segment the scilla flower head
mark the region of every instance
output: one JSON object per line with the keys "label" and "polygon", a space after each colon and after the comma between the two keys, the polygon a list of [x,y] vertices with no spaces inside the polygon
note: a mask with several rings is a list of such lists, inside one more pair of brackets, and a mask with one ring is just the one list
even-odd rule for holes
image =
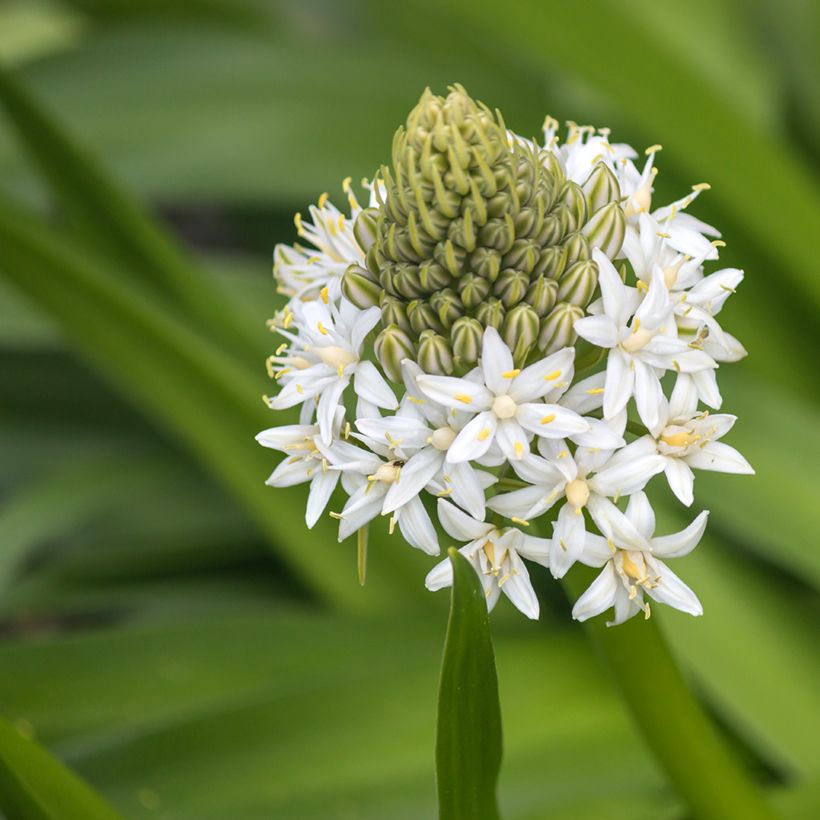
{"label": "scilla flower head", "polygon": [[[396,540],[435,556],[442,545],[458,544],[482,580],[489,609],[504,595],[530,619],[540,612],[529,574],[547,569],[558,579],[579,562],[603,569],[572,611],[581,621],[613,608],[615,624],[649,608],[649,598],[694,615],[702,613],[696,595],[663,562],[694,550],[707,524],[705,510],[680,534],[656,537],[649,495],[659,475],[684,505],[694,504],[693,468],[748,474],[752,469],[740,453],[722,441],[736,418],[721,412],[716,368],[746,355],[742,346],[714,318],[744,276],[736,269],[706,271],[719,257],[719,233],[686,210],[708,186],[700,184],[668,206],[654,202],[656,145],[640,160],[631,146],[610,141],[609,130],[570,124],[562,142],[556,121],[547,117],[542,145],[510,132],[500,116],[456,86],[444,97],[426,90],[393,141],[391,162],[377,170],[361,206],[346,179],[347,212],[334,207],[326,194],[296,223],[301,243],[276,246],[274,273],[287,302],[268,324],[281,338],[267,364],[279,390],[267,402],[274,412],[299,407],[298,425],[289,418],[258,436],[261,444],[285,454],[268,482],[273,486],[308,482],[307,527],[327,512],[339,521],[339,540],[364,532],[372,520],[384,515]],[[453,582],[447,561],[430,569],[425,585],[433,591]]]}

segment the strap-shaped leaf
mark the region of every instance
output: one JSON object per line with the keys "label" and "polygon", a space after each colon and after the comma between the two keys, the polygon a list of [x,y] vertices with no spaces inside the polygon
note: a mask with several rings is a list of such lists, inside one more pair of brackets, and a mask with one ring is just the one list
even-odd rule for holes
{"label": "strap-shaped leaf", "polygon": [[[275,498],[262,482],[270,467],[269,457],[256,445],[253,436],[271,421],[258,397],[264,387],[211,340],[191,328],[135,283],[113,279],[96,259],[16,207],[0,201],[0,271],[42,309],[52,316],[91,364],[128,397],[188,447],[245,506],[303,583],[331,600],[355,609],[398,604],[403,596],[414,595],[395,567],[382,564],[373,568],[373,587],[365,597],[354,583],[354,556],[337,548],[334,527],[324,518],[312,533],[306,549],[301,504],[295,504],[293,492],[281,488]],[[304,539],[288,535],[304,532]]]}
{"label": "strap-shaped leaf", "polygon": [[121,816],[88,785],[65,767],[35,742],[25,737],[6,721],[0,717],[0,807],[9,820],[111,820],[121,820]]}
{"label": "strap-shaped leaf", "polygon": [[443,658],[439,693],[436,756],[440,820],[495,820],[499,818],[496,790],[502,755],[502,730],[497,678],[486,601],[479,579],[467,559],[452,547],[448,552],[453,569],[451,607]]}
{"label": "strap-shaped leaf", "polygon": [[212,335],[220,337],[229,347],[244,355],[263,355],[262,336],[243,324],[214,284],[192,265],[165,231],[147,214],[138,201],[124,192],[96,161],[61,128],[25,89],[13,74],[0,68],[0,100],[24,145],[43,173],[67,221],[100,251],[106,253],[115,263],[112,267],[113,274],[125,278],[131,276],[148,285],[206,325]]}

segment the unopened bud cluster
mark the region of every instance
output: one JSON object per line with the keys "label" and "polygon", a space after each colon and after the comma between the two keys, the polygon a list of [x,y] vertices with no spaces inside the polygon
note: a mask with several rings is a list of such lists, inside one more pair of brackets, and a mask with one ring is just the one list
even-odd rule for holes
{"label": "unopened bud cluster", "polygon": [[362,309],[378,304],[382,313],[376,354],[389,373],[396,377],[401,357],[411,349],[427,372],[446,374],[470,368],[479,360],[483,330],[493,326],[512,349],[517,367],[530,358],[557,350],[574,342],[573,321],[582,316],[596,289],[598,269],[590,254],[595,246],[611,257],[619,251],[626,231],[618,180],[605,163],[599,163],[583,185],[568,179],[554,154],[508,132],[500,115],[471,99],[462,87],[454,87],[445,99],[427,91],[394,138],[391,166],[382,168],[374,187],[377,205],[360,213],[353,230],[366,254],[364,263],[349,266],[341,283],[345,296]]}
{"label": "unopened bud cluster", "polygon": [[[339,522],[339,540],[364,531],[381,514],[412,547],[437,555],[442,532],[459,542],[482,580],[490,609],[503,592],[528,617],[538,617],[539,605],[523,559],[545,566],[560,578],[578,561],[602,570],[572,611],[579,621],[613,608],[615,624],[650,608],[650,599],[695,615],[702,611],[697,597],[663,560],[683,556],[697,545],[708,519],[704,510],[682,532],[655,537],[652,507],[644,490],[653,477],[663,475],[675,496],[687,507],[694,502],[694,470],[751,473],[744,456],[721,441],[736,419],[719,411],[722,400],[716,377],[718,363],[739,360],[746,350],[715,318],[744,275],[733,267],[705,273],[723,245],[716,230],[689,215],[687,209],[708,185],[698,184],[686,196],[664,207],[653,207],[654,159],[661,146],[650,147],[640,168],[633,148],[609,140],[609,131],[570,123],[566,142],[560,143],[555,120],[546,119],[543,147],[509,132],[502,118],[455,85],[445,98],[426,91],[394,138],[391,164],[378,170],[363,208],[345,180],[349,212],[339,211],[325,196],[295,221],[300,243],[275,248],[274,269],[279,291],[289,299],[269,324],[282,340],[266,364],[279,390],[265,402],[276,411],[299,407],[299,420],[261,432],[259,442],[286,455],[267,482],[275,487],[309,483],[306,522],[310,528],[328,510]],[[447,560],[430,570],[425,583],[434,590],[452,583]],[[641,427],[626,423],[630,406]],[[585,349],[577,358],[573,345],[579,337]]]}

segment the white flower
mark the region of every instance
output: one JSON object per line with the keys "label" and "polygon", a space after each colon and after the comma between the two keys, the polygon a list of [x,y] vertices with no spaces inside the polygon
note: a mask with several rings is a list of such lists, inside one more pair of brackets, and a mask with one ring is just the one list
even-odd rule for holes
{"label": "white flower", "polygon": [[438,493],[451,495],[454,500],[476,518],[483,519],[485,514],[485,484],[477,471],[467,463],[445,463],[448,451],[469,418],[468,414],[451,411],[424,395],[417,384],[417,378],[423,375],[418,365],[406,359],[402,364],[402,377],[407,393],[399,413],[390,417],[380,417],[357,420],[356,427],[369,438],[386,445],[397,454],[407,459],[401,471],[401,479],[391,490],[383,512],[388,513],[418,494],[434,479],[444,485]]}
{"label": "white flower", "polygon": [[[521,556],[547,567],[549,551],[549,540],[526,535],[516,528],[496,528],[494,524],[478,521],[445,500],[440,499],[438,503],[438,514],[440,522],[449,535],[461,542],[470,541],[459,550],[473,565],[483,585],[489,611],[494,607],[502,591],[521,612],[531,619],[539,618],[539,604]],[[453,581],[452,563],[447,559],[431,570],[425,580],[426,587],[432,591],[451,586]]]}
{"label": "white flower", "polygon": [[[330,469],[342,472],[345,488],[351,494],[340,514],[333,515],[340,520],[338,539],[342,541],[363,527],[379,515],[391,514],[390,533],[396,524],[409,544],[431,555],[439,554],[438,541],[434,527],[419,496],[396,498],[402,489],[401,482],[406,465],[402,459],[383,459],[376,454],[345,442],[336,442],[329,448],[318,442],[330,463]],[[412,470],[406,477],[412,481]],[[420,462],[415,469],[424,469]]]}
{"label": "white flower", "polygon": [[288,296],[301,299],[307,297],[316,298],[323,288],[327,288],[331,299],[339,299],[341,278],[350,263],[364,264],[364,254],[353,232],[353,226],[361,208],[351,189],[349,177],[342,183],[350,205],[350,216],[346,217],[329,201],[327,193],[321,196],[317,206],[310,206],[309,212],[313,222],[305,221],[299,213],[294,218],[298,236],[314,247],[306,248],[298,244],[293,246],[278,244],[274,251],[274,274],[278,282],[280,292]]}
{"label": "white flower", "polygon": [[[353,379],[354,390],[360,399],[386,409],[396,409],[398,403],[385,378],[372,362],[361,358],[365,338],[380,320],[380,310],[375,307],[362,311],[342,298],[339,308],[332,302],[319,299],[293,305],[298,314],[286,309],[280,333],[291,340],[291,345],[270,359],[277,377],[284,385],[282,391],[269,402],[272,409],[285,409],[315,398],[317,418],[323,442],[329,444],[332,438],[332,422],[344,392]],[[295,315],[299,333],[294,335],[289,329]]]}
{"label": "white flower", "polygon": [[598,264],[603,313],[582,318],[575,322],[575,330],[594,345],[609,349],[603,403],[604,417],[609,419],[621,412],[634,392],[639,415],[648,429],[658,433],[663,394],[658,373],[673,369],[683,373],[714,369],[717,365],[709,355],[677,338],[677,331],[672,312],[673,308],[661,269],[655,266],[647,292],[642,299],[639,290],[625,285],[607,257],[595,249],[592,256]]}
{"label": "white flower", "polygon": [[663,470],[665,460],[655,452],[647,452],[635,442],[614,452],[579,447],[573,457],[563,443],[543,440],[537,444],[542,456],[531,455],[513,465],[517,474],[532,486],[497,495],[487,502],[490,508],[511,519],[528,521],[542,514],[562,499],[566,499],[553,526],[553,536],[550,557],[550,569],[555,578],[561,578],[581,555],[585,542],[586,528],[583,510],[588,510],[597,528],[609,538],[644,543],[632,524],[610,499],[631,495],[643,488],[652,477]]}
{"label": "white flower", "polygon": [[710,414],[704,411],[697,412],[698,394],[691,377],[682,374],[678,378],[668,404],[664,400],[665,407],[662,418],[663,427],[657,437],[645,436],[632,444],[642,453],[657,452],[665,461],[664,471],[670,487],[679,500],[687,506],[692,505],[694,475],[691,468],[738,474],[753,474],[754,470],[745,458],[734,448],[719,441],[734,425],[737,417],[727,414]]}
{"label": "white flower", "polygon": [[694,592],[663,562],[657,559],[681,557],[692,551],[699,542],[705,529],[708,514],[705,510],[685,529],[672,535],[653,537],[655,526],[654,513],[645,494],[641,492],[631,496],[626,512],[627,517],[642,539],[640,543],[624,539],[616,540],[613,548],[603,537],[588,534],[580,560],[591,567],[604,567],[600,574],[574,605],[572,613],[574,619],[584,621],[614,606],[616,618],[607,625],[620,624],[642,610],[648,618],[651,610],[643,595],[692,615],[702,615],[702,607]]}
{"label": "white flower", "polygon": [[474,378],[422,375],[417,378],[418,386],[428,398],[454,410],[477,414],[459,433],[448,449],[447,460],[453,464],[481,458],[495,441],[509,461],[521,460],[528,451],[532,435],[554,438],[563,438],[589,432],[592,425],[576,413],[557,404],[537,401],[544,398],[559,398],[569,385],[573,374],[574,349],[566,348],[522,370],[514,368],[512,353],[494,328],[488,327],[484,333],[480,368],[473,372]]}
{"label": "white flower", "polygon": [[310,488],[306,512],[306,523],[308,528],[312,528],[326,507],[331,495],[337,484],[339,473],[328,469],[328,460],[320,450],[320,439],[318,425],[300,425],[281,426],[264,430],[256,436],[256,440],[263,446],[285,453],[288,457],[279,464],[266,482],[271,487],[285,487],[310,481]]}

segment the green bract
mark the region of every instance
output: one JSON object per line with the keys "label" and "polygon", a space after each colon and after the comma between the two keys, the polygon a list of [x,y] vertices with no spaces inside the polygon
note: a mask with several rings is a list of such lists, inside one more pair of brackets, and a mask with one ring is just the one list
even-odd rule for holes
{"label": "green bract", "polygon": [[590,255],[594,246],[613,257],[620,249],[626,227],[616,178],[601,162],[582,186],[567,179],[554,153],[508,133],[500,114],[473,100],[461,86],[454,86],[445,99],[426,91],[394,138],[391,167],[383,166],[373,186],[380,206],[364,210],[357,220],[356,236],[366,251],[366,266],[351,265],[341,285],[347,298],[360,307],[381,306],[382,328],[376,350],[388,372],[396,372],[397,331],[403,331],[402,348],[410,341],[428,372],[449,373],[476,364],[481,348],[481,329],[490,326],[497,328],[514,353],[517,366],[575,341],[570,318],[580,318],[596,291],[598,270]]}

